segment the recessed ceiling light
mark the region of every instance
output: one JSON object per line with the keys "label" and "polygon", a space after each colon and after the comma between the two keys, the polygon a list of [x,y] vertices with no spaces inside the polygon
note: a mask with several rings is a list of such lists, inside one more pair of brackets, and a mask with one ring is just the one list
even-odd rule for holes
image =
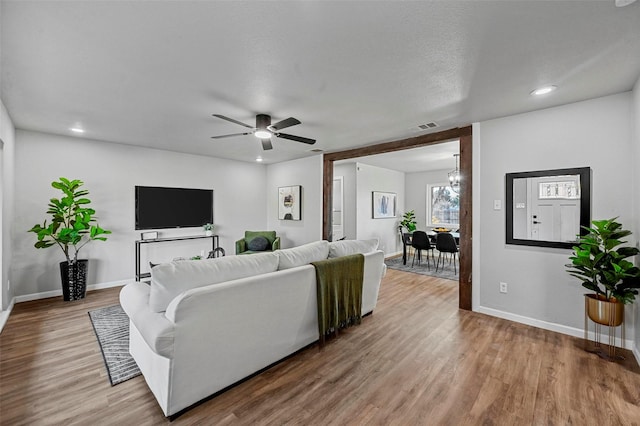
{"label": "recessed ceiling light", "polygon": [[86,131],[82,129],[77,127],[73,127],[69,129],[71,130],[71,131],[75,133],[83,133]]}
{"label": "recessed ceiling light", "polygon": [[556,90],[558,86],[552,85],[548,86],[547,86],[536,89],[531,92],[531,95],[537,96],[547,94]]}
{"label": "recessed ceiling light", "polygon": [[257,162],[261,162],[264,160],[260,157],[257,157],[255,161]]}

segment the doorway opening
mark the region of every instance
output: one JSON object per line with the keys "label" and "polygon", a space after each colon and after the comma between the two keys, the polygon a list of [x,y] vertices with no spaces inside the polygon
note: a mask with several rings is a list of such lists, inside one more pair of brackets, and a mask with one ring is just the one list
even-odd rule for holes
{"label": "doorway opening", "polygon": [[325,154],[323,158],[323,239],[332,240],[333,228],[333,195],[334,181],[333,170],[335,161],[397,151],[441,143],[459,139],[460,145],[460,172],[461,176],[460,195],[460,263],[459,288],[459,309],[471,310],[472,304],[472,281],[471,277],[472,261],[471,235],[472,231],[472,132],[471,125],[407,139]]}

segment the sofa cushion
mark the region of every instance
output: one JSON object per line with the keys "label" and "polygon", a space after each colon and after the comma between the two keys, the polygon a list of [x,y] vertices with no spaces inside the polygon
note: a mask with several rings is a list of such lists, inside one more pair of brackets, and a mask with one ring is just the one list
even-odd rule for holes
{"label": "sofa cushion", "polygon": [[329,243],[329,252],[328,257],[332,258],[355,254],[363,254],[375,251],[378,247],[379,243],[377,239],[372,239],[368,240],[342,240]]}
{"label": "sofa cushion", "polygon": [[277,270],[279,261],[278,255],[272,252],[267,252],[249,256],[229,256],[218,258],[199,260],[190,260],[167,263],[158,265],[151,270],[151,285],[149,299],[149,307],[153,312],[164,312],[171,300],[184,291],[191,289],[275,271]]}
{"label": "sofa cushion", "polygon": [[279,250],[275,252],[279,257],[279,264],[278,269],[281,270],[292,268],[308,264],[312,262],[327,259],[329,251],[329,243],[323,240],[292,248]]}
{"label": "sofa cushion", "polygon": [[250,240],[247,245],[247,248],[252,251],[262,251],[266,250],[270,248],[270,244],[268,240],[263,236],[257,236]]}

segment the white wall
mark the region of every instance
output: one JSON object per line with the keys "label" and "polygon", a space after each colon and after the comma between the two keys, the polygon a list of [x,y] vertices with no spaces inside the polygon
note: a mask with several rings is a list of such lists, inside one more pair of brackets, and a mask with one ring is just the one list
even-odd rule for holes
{"label": "white wall", "polygon": [[[80,257],[90,258],[90,273],[88,284],[122,281],[133,279],[135,272],[134,241],[140,237],[140,231],[135,231],[134,204],[134,185],[143,185],[214,189],[214,232],[220,235],[220,245],[233,255],[235,240],[241,237],[246,229],[264,229],[267,225],[266,204],[266,166],[261,165],[76,138],[18,130],[16,136],[16,185],[12,282],[17,296],[60,290],[58,263],[65,259],[62,251],[54,247],[44,250],[34,249],[36,235],[25,231],[47,218],[46,207],[49,198],[58,196],[59,191],[51,188],[50,183],[61,176],[83,180],[102,227],[113,231],[107,242],[93,242],[84,248]],[[170,260],[173,255],[197,254],[211,246],[203,240],[196,240],[192,243],[162,243],[163,247],[154,247],[152,256],[170,256],[151,260]],[[160,236],[195,235],[204,233],[200,228],[160,230]]]}
{"label": "white wall", "polygon": [[[474,242],[480,242],[474,257],[474,285],[479,287],[476,297],[479,303],[478,310],[540,325],[551,325],[564,332],[581,332],[584,325],[584,306],[583,295],[586,291],[577,280],[566,274],[565,265],[571,252],[567,250],[505,245],[505,210],[493,210],[493,200],[505,200],[505,173],[561,168],[588,166],[592,168],[592,219],[618,217],[625,227],[634,227],[633,197],[630,186],[623,183],[632,181],[632,170],[636,167],[631,154],[631,92],[484,122],[474,126],[474,225]],[[500,281],[508,283],[508,294],[501,294],[498,290]],[[628,322],[627,336],[634,336],[633,323]]]}
{"label": "white wall", "polygon": [[[630,224],[635,235],[635,241],[640,241],[640,170],[637,166],[640,162],[640,76],[633,89],[633,108],[632,113],[633,117],[632,126],[632,130],[633,134],[632,139],[633,148],[632,155],[632,164],[636,165],[633,169],[634,176],[633,183],[633,190],[634,222]],[[636,358],[640,364],[640,301],[637,297],[634,304],[635,328],[635,353]],[[638,259],[636,259],[636,265],[638,265]]]}
{"label": "white wall", "polygon": [[[385,252],[385,256],[401,252],[401,245],[397,228],[401,219],[401,213],[405,208],[405,180],[404,173],[379,167],[358,163],[356,167],[357,207],[357,239],[368,239],[375,238],[379,239],[379,249]],[[372,191],[392,192],[397,194],[397,203],[396,208],[397,218],[376,219],[372,218]]]}
{"label": "white wall", "polygon": [[424,172],[407,173],[405,177],[405,210],[399,213],[402,214],[406,211],[414,210],[416,214],[417,230],[426,230],[427,216],[427,185],[433,184],[448,183],[448,173],[450,170],[440,170]]}
{"label": "white wall", "polygon": [[1,171],[1,182],[0,187],[2,204],[0,213],[1,219],[0,223],[1,229],[0,234],[2,238],[1,247],[2,264],[0,288],[1,293],[0,298],[1,303],[0,310],[6,310],[10,303],[14,292],[14,285],[10,289],[11,272],[11,254],[13,250],[12,243],[12,228],[14,213],[13,207],[14,203],[15,143],[15,129],[7,110],[0,99],[0,138],[3,142],[2,147],[2,161],[0,165]]}
{"label": "white wall", "polygon": [[[310,157],[274,164],[267,167],[266,203],[267,207],[267,229],[276,231],[281,240],[281,248],[287,248],[297,246],[322,239],[322,210],[323,184],[322,180],[323,170],[323,158],[321,154]],[[278,188],[280,187],[302,185],[302,213],[300,221],[278,220]]]}
{"label": "white wall", "polygon": [[343,206],[343,216],[344,236],[348,239],[356,239],[357,235],[356,186],[356,162],[352,163],[340,164],[338,165],[334,164],[334,178],[341,175],[343,178],[343,197],[344,201]]}

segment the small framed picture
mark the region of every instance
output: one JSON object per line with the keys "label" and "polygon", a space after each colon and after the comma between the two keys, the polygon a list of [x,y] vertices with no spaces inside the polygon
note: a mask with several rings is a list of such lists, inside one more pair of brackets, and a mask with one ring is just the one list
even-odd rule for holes
{"label": "small framed picture", "polygon": [[372,202],[373,218],[376,219],[388,218],[392,218],[396,217],[396,193],[372,191]]}
{"label": "small framed picture", "polygon": [[301,220],[301,185],[296,186],[280,187],[278,190],[278,220]]}
{"label": "small framed picture", "polygon": [[152,231],[148,232],[142,232],[141,235],[141,239],[144,240],[148,240],[157,239],[158,237],[158,232],[156,231]]}

